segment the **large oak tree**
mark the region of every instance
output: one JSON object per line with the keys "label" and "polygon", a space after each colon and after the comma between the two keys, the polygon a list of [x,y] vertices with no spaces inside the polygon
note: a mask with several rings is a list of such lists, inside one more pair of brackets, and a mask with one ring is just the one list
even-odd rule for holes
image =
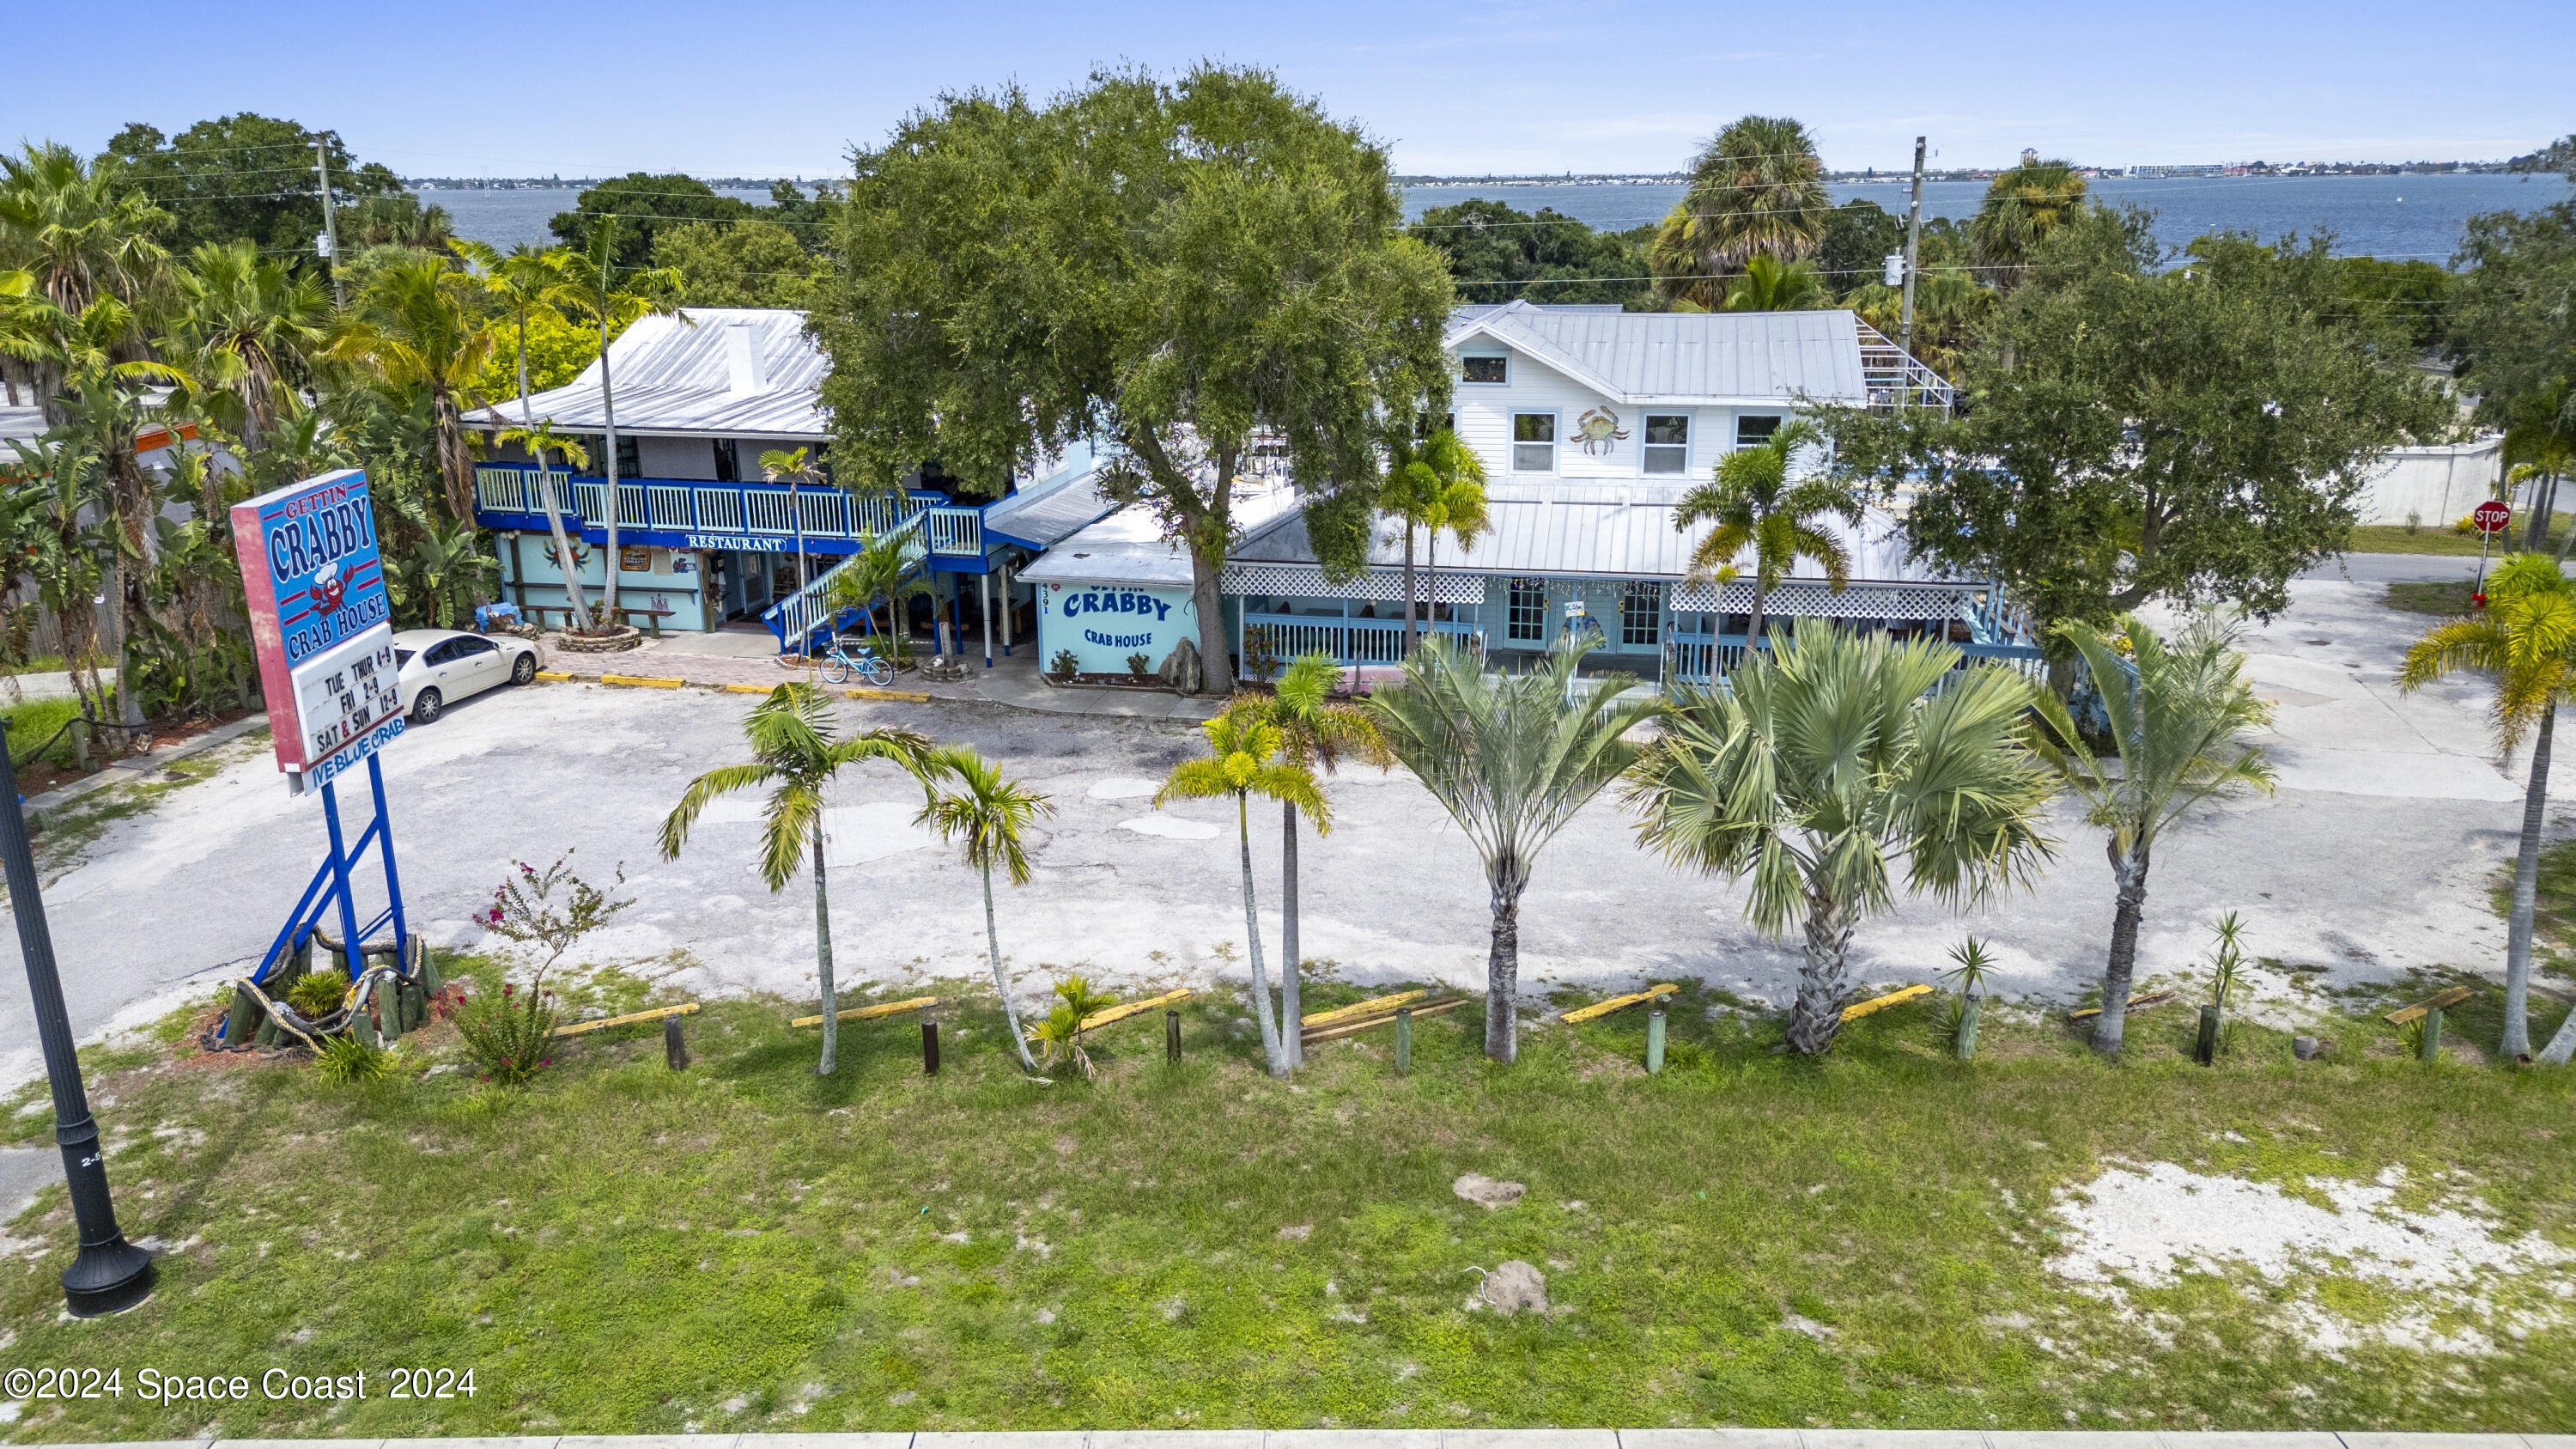
{"label": "large oak tree", "polygon": [[1234,532],[1232,500],[1258,434],[1283,444],[1318,546],[1338,567],[1356,566],[1389,432],[1443,406],[1449,381],[1440,346],[1453,289],[1438,253],[1400,232],[1400,205],[1382,148],[1261,72],[1202,65],[1169,82],[1138,71],[1106,73],[1040,107],[1019,90],[954,94],[903,122],[884,148],[859,154],[842,230],[843,279],[815,322],[834,365],[822,394],[834,413],[836,475],[845,486],[891,488],[925,459],[991,493],[1037,457],[1087,437],[1105,446],[1114,494],[1150,508],[1192,555],[1200,650],[1217,689],[1232,685],[1218,580]]}

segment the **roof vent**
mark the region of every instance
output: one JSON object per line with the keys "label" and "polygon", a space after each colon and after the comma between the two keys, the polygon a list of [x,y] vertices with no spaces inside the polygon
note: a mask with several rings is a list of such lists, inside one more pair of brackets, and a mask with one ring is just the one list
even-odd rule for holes
{"label": "roof vent", "polygon": [[767,387],[758,330],[748,323],[733,323],[726,326],[726,351],[730,392],[737,395],[763,392]]}

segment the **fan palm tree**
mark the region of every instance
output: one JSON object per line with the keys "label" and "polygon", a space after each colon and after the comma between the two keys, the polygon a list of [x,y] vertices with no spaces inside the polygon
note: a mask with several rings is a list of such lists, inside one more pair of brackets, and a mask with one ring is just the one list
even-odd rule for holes
{"label": "fan palm tree", "polygon": [[1812,309],[1826,304],[1822,280],[1813,263],[1805,260],[1784,262],[1764,253],[1748,258],[1744,270],[1728,288],[1723,309],[1730,312],[1751,311],[1762,312]]}
{"label": "fan palm tree", "polygon": [[[156,283],[169,257],[153,236],[170,218],[123,179],[121,162],[103,159],[93,166],[65,145],[29,142],[16,155],[0,154],[0,267],[28,272],[32,294],[66,316],[78,316],[103,297],[134,304]],[[65,384],[58,360],[36,354],[22,358],[31,364],[33,388],[48,426],[60,426],[68,417],[57,402]]]}
{"label": "fan palm tree", "polygon": [[952,786],[936,790],[914,822],[937,830],[943,839],[960,844],[968,864],[981,874],[988,941],[988,959],[1014,1045],[1027,1072],[1036,1071],[1004,971],[999,945],[993,893],[993,867],[1001,864],[1014,886],[1024,886],[1032,879],[1025,839],[1035,820],[1055,813],[1050,797],[1027,790],[1021,782],[1003,779],[997,765],[970,747],[957,745],[936,749],[925,762],[928,776],[954,781]]}
{"label": "fan palm tree", "polygon": [[2169,642],[2136,617],[2123,617],[2118,634],[2108,637],[2078,620],[2058,626],[2091,673],[2107,716],[2118,768],[2098,757],[2055,692],[2042,689],[2034,700],[2042,726],[2033,743],[2042,761],[2087,803],[2089,823],[2107,829],[2106,847],[2115,879],[2115,913],[2093,1045],[2104,1053],[2120,1051],[2148,874],[2161,832],[2200,803],[2243,789],[2272,789],[2273,772],[2261,749],[2242,738],[2269,723],[2269,707],[2256,697],[2236,645],[2237,627],[2232,617],[2204,613]]}
{"label": "fan palm tree", "polygon": [[288,383],[325,339],[331,310],[320,280],[296,276],[283,262],[262,259],[250,240],[198,246],[172,277],[176,297],[168,329],[171,340],[189,349],[198,379],[231,405],[219,419],[233,428],[247,453],[258,453],[292,401]]}
{"label": "fan palm tree", "polygon": [[566,284],[567,310],[597,328],[608,508],[604,522],[606,551],[611,566],[606,570],[605,605],[610,618],[615,618],[618,604],[621,495],[610,348],[613,335],[644,315],[682,315],[677,301],[682,283],[678,273],[670,268],[634,269],[621,280],[615,266],[617,218],[602,217],[592,229],[586,250],[557,249],[554,262]]}
{"label": "fan palm tree", "polygon": [[[1343,672],[1330,654],[1318,650],[1291,660],[1270,697],[1246,696],[1229,708],[1255,714],[1279,730],[1281,757],[1291,765],[1335,775],[1344,756],[1385,769],[1393,760],[1374,717],[1365,708],[1331,698]],[[1282,961],[1280,998],[1284,1054],[1292,1067],[1302,1065],[1302,1041],[1293,1027],[1301,1021],[1301,971],[1298,803],[1282,798]]]}
{"label": "fan palm tree", "polygon": [[440,256],[423,254],[398,260],[375,274],[362,289],[331,352],[338,357],[369,366],[390,388],[424,390],[431,404],[440,477],[451,513],[462,520],[473,517],[472,468],[462,414],[482,401],[474,395],[474,379],[487,363],[498,340],[485,315],[467,300],[483,289],[480,281]]}
{"label": "fan palm tree", "polygon": [[[557,565],[564,580],[571,612],[567,632],[588,633],[596,622],[579,576],[580,570],[562,518],[554,480],[547,461],[549,452],[561,452],[569,466],[588,466],[589,454],[577,439],[556,432],[551,417],[532,427],[502,429],[497,435],[498,441],[519,443],[537,464],[537,487],[553,540]],[[613,578],[615,570],[613,557],[606,572]]]}
{"label": "fan palm tree", "polygon": [[[2505,561],[2488,580],[2488,606],[2469,618],[2437,627],[2411,647],[2399,674],[2400,689],[2411,692],[2447,675],[2466,670],[2491,675],[2495,681],[2494,723],[2499,754],[2508,757],[2528,734],[2533,744],[2515,867],[2506,968],[2506,1004],[2500,1051],[2507,1059],[2529,1055],[2529,986],[2538,873],[2544,833],[2555,718],[2558,708],[2576,698],[2576,590],[2549,555],[2526,552]],[[2560,1064],[2568,1059],[2559,1039],[2548,1050]],[[2576,1043],[2563,1025],[2557,1037]]]}
{"label": "fan palm tree", "polygon": [[1380,505],[1400,519],[1404,529],[1404,618],[1408,641],[1416,636],[1417,592],[1414,567],[1414,534],[1425,523],[1425,514],[1457,486],[1470,484],[1480,490],[1486,479],[1480,458],[1449,429],[1440,427],[1418,441],[1398,445]]}
{"label": "fan palm tree", "polygon": [[1281,1036],[1282,1030],[1295,1031],[1298,1024],[1276,1022],[1263,955],[1254,886],[1247,803],[1255,795],[1296,807],[1312,818],[1319,834],[1329,833],[1331,812],[1311,768],[1283,757],[1282,731],[1255,711],[1228,710],[1207,721],[1203,728],[1211,752],[1209,757],[1184,761],[1175,767],[1153,799],[1157,809],[1174,799],[1231,797],[1237,805],[1243,899],[1256,1018],[1269,1072],[1283,1077],[1291,1068]]}
{"label": "fan palm tree", "polygon": [[1901,870],[1906,890],[1965,904],[2027,876],[2050,852],[2040,827],[2052,783],[2021,742],[2021,718],[2033,691],[2020,675],[1991,665],[1972,668],[1927,702],[1924,696],[1960,663],[1960,650],[1935,640],[1893,643],[1886,635],[1827,627],[1803,631],[1780,650],[1733,673],[1723,688],[1682,687],[1666,717],[1664,736],[1639,762],[1627,802],[1642,815],[1641,841],[1677,863],[1748,880],[1747,917],[1773,936],[1801,927],[1805,953],[1788,1034],[1790,1049],[1812,1057],[1831,1047],[1849,988],[1847,946],[1860,919],[1892,904]]}
{"label": "fan palm tree", "polygon": [[2021,271],[2046,237],[2081,210],[2086,203],[2087,183],[2069,162],[2057,160],[2029,160],[1995,177],[1966,229],[1982,263],[1995,270],[1998,285],[2008,290],[2020,279]]}
{"label": "fan palm tree", "polygon": [[809,460],[809,449],[801,446],[791,450],[767,450],[760,455],[759,462],[765,480],[774,483],[785,481],[789,485],[791,522],[794,528],[797,554],[797,580],[800,590],[810,581],[801,523],[801,510],[797,497],[800,487],[816,486],[825,482],[820,468]]}
{"label": "fan palm tree", "polygon": [[1751,548],[1754,595],[1747,635],[1747,653],[1761,647],[1768,596],[1801,556],[1813,559],[1824,568],[1830,589],[1839,594],[1848,584],[1852,559],[1842,543],[1819,526],[1824,517],[1839,516],[1856,529],[1865,517],[1862,501],[1851,485],[1823,474],[1791,482],[1789,471],[1799,448],[1820,443],[1820,434],[1802,419],[1783,424],[1766,441],[1730,451],[1717,462],[1712,482],[1694,486],[1684,496],[1673,514],[1677,532],[1705,520],[1716,525],[1690,554],[1690,572],[1727,584],[1743,573],[1733,559]]}
{"label": "fan palm tree", "polygon": [[1520,901],[1545,844],[1634,761],[1637,751],[1625,736],[1662,707],[1651,699],[1623,700],[1630,678],[1614,674],[1578,690],[1575,677],[1588,643],[1560,643],[1550,651],[1545,666],[1524,674],[1488,674],[1478,656],[1435,634],[1407,659],[1403,685],[1374,692],[1367,703],[1392,753],[1446,809],[1483,859],[1492,918],[1488,958],[1486,1055],[1499,1063],[1515,1061]]}
{"label": "fan palm tree", "polygon": [[1687,192],[1661,226],[1648,251],[1660,294],[1712,311],[1723,305],[1723,282],[1743,270],[1752,256],[1763,253],[1785,263],[1811,257],[1820,248],[1830,204],[1812,137],[1795,119],[1745,116],[1714,137],[1694,160]]}
{"label": "fan palm tree", "polygon": [[677,859],[696,820],[712,800],[728,793],[765,788],[768,792],[761,842],[760,873],[773,892],[781,891],[808,859],[813,873],[823,1039],[818,1075],[830,1075],[836,1067],[837,1023],[834,961],[830,929],[823,799],[839,769],[867,760],[887,760],[908,772],[931,797],[933,743],[909,730],[878,728],[845,738],[837,736],[826,701],[808,684],[792,682],[779,685],[752,710],[744,726],[754,761],[711,770],[693,780],[663,824],[659,841],[664,860]]}

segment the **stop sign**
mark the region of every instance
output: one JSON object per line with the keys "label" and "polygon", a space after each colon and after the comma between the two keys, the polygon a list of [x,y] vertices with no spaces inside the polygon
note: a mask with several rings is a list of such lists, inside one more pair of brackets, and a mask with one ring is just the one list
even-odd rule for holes
{"label": "stop sign", "polygon": [[2504,531],[2510,522],[2511,510],[2505,502],[2491,500],[2480,503],[2472,512],[2471,517],[2477,529],[2483,533],[2492,534]]}

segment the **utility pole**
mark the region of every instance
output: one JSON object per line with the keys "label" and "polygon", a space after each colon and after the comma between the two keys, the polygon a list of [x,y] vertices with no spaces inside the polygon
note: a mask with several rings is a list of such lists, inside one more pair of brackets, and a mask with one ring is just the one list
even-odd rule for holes
{"label": "utility pole", "polygon": [[66,1010],[12,762],[0,744],[0,854],[28,978],[30,998],[54,1102],[57,1144],[61,1150],[79,1242],[77,1256],[61,1277],[69,1312],[83,1318],[115,1312],[140,1302],[150,1291],[154,1272],[149,1252],[126,1241],[115,1219],[96,1123],[90,1114]]}
{"label": "utility pole", "polygon": [[[1911,342],[1919,249],[1922,193],[1926,153],[1926,138],[1918,135],[1914,153],[1909,222],[1904,257],[1899,346],[1909,375],[1912,363]],[[1910,376],[1905,398],[1911,403]]]}
{"label": "utility pole", "polygon": [[336,230],[336,210],[328,171],[327,134],[317,138],[317,170],[320,180],[320,195],[325,218],[325,258],[331,273],[335,305],[346,306],[337,264],[339,251]]}

